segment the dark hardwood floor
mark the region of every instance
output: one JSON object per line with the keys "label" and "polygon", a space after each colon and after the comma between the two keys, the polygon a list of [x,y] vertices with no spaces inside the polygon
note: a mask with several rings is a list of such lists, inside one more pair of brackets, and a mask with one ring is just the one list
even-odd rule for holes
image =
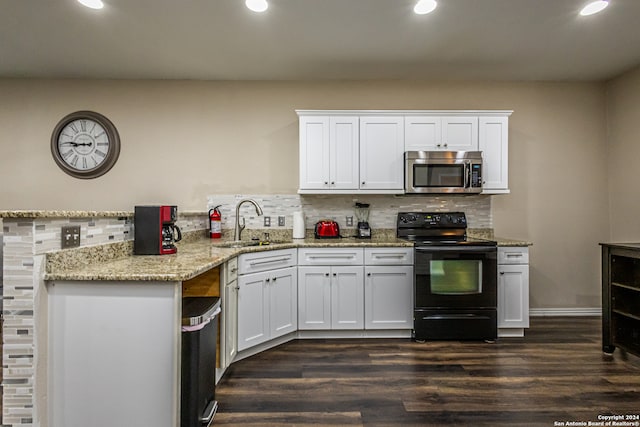
{"label": "dark hardwood floor", "polygon": [[336,340],[296,340],[231,365],[216,389],[219,411],[215,418],[215,425],[257,426],[304,425],[374,425],[549,426],[572,422],[598,422],[600,415],[640,415],[640,358],[616,350],[613,358],[604,356],[601,349],[600,318],[556,318],[533,318],[524,339],[500,339],[495,343],[473,342],[438,342],[418,343],[402,339]]}

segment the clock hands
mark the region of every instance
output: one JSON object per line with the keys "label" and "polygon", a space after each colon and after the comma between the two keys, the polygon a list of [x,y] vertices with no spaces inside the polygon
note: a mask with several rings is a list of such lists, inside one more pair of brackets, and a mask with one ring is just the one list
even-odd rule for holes
{"label": "clock hands", "polygon": [[84,146],[92,146],[93,144],[93,142],[78,143],[70,141],[66,141],[68,142],[62,142],[61,145],[72,145],[73,147]]}

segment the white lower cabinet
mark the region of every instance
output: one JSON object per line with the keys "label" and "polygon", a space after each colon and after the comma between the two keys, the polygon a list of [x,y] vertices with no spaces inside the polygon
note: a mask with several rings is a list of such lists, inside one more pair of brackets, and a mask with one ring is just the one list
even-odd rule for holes
{"label": "white lower cabinet", "polygon": [[498,247],[498,336],[524,336],[524,328],[529,328],[529,280],[528,247]]}
{"label": "white lower cabinet", "polygon": [[[266,252],[260,255],[252,254],[241,255],[239,260],[238,295],[238,352],[297,330],[297,289],[296,258],[295,249]],[[271,265],[283,265],[290,265],[283,268],[269,269]],[[244,274],[247,270],[253,273]]]}
{"label": "white lower cabinet", "polygon": [[221,325],[224,339],[222,343],[223,351],[221,352],[222,356],[222,368],[225,370],[234,359],[237,353],[238,335],[238,284],[237,273],[238,269],[237,258],[234,258],[225,264],[223,271],[224,292],[222,295],[222,323]]}
{"label": "white lower cabinet", "polygon": [[365,329],[413,329],[413,266],[365,266]]}
{"label": "white lower cabinet", "polygon": [[413,272],[414,252],[413,248],[382,247],[380,248],[366,248],[364,253],[365,267],[365,329],[413,329]]}
{"label": "white lower cabinet", "polygon": [[299,330],[366,330],[413,329],[413,248],[401,247],[388,248],[304,248],[299,250],[298,257],[299,261],[298,276],[299,289],[298,298]]}
{"label": "white lower cabinet", "polygon": [[300,266],[298,270],[298,312],[299,318],[298,329],[305,330],[322,329],[326,330],[335,329],[364,329],[364,299],[363,266]]}

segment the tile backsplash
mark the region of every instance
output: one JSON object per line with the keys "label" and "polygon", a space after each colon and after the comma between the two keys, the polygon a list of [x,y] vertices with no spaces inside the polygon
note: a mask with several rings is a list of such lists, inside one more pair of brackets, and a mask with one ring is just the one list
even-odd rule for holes
{"label": "tile backsplash", "polygon": [[[479,195],[409,196],[383,195],[304,195],[292,194],[272,195],[237,194],[233,195],[212,195],[207,197],[207,210],[220,205],[223,229],[232,229],[235,224],[235,208],[237,203],[243,199],[253,199],[261,206],[265,216],[270,216],[272,229],[292,228],[292,213],[302,209],[305,219],[305,228],[310,229],[319,219],[332,219],[337,221],[341,227],[346,227],[346,217],[351,215],[356,222],[354,207],[356,201],[370,204],[370,212],[369,223],[373,229],[396,229],[396,213],[407,211],[435,211],[439,212],[454,211],[466,212],[469,228],[492,228],[491,197]],[[264,218],[258,216],[252,204],[247,203],[242,205],[240,213],[245,219],[247,228],[264,228]],[[285,224],[282,228],[278,226],[278,216],[285,217]]]}

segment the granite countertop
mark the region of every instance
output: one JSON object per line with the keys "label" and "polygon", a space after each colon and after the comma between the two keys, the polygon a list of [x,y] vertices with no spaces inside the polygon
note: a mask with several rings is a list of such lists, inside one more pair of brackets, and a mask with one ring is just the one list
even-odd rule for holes
{"label": "granite countertop", "polygon": [[[47,258],[47,271],[44,280],[145,281],[185,281],[209,270],[243,253],[282,249],[308,247],[324,248],[341,247],[412,247],[413,243],[387,235],[374,236],[371,240],[352,238],[330,239],[319,240],[312,237],[290,240],[283,243],[272,243],[260,246],[223,247],[232,243],[230,241],[201,238],[179,244],[177,254],[157,256],[153,255],[129,255],[132,251],[132,241],[119,245],[120,254],[104,256],[96,253],[90,248],[82,248],[73,252],[66,252],[72,256],[64,257],[66,251],[54,252],[51,261]],[[498,246],[531,246],[530,242],[498,238],[492,238],[498,242]]]}
{"label": "granite countertop", "polygon": [[515,247],[532,246],[533,244],[532,242],[514,239],[510,239],[498,237],[494,237],[492,240],[496,241],[499,247]]}
{"label": "granite countertop", "polygon": [[224,263],[228,260],[243,253],[257,252],[270,250],[305,247],[413,247],[412,243],[400,239],[383,237],[366,240],[351,238],[318,240],[311,238],[294,240],[284,243],[273,243],[261,246],[248,246],[236,248],[219,247],[230,242],[207,239],[199,239],[193,242],[179,245],[177,254],[157,256],[153,255],[130,255],[107,261],[90,263],[84,262],[78,267],[67,267],[61,262],[52,268],[48,268],[43,280],[63,280],[150,281],[185,281]]}
{"label": "granite countertop", "polygon": [[[95,218],[107,218],[134,217],[134,211],[102,211],[68,210],[0,210],[0,218]],[[207,215],[207,212],[193,211],[179,211],[178,216],[203,215]]]}

